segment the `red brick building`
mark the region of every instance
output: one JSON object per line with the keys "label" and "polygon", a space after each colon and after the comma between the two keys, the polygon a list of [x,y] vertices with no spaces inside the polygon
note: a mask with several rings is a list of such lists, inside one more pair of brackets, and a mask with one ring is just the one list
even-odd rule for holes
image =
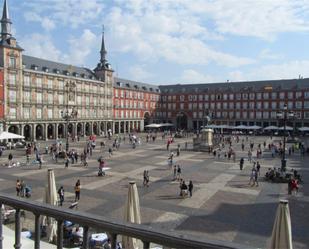
{"label": "red brick building", "polygon": [[114,83],[113,105],[114,123],[114,131],[117,133],[129,132],[135,130],[140,131],[144,130],[144,126],[154,122],[160,122],[154,115],[155,111],[158,107],[158,103],[160,98],[160,91],[158,86],[151,85],[123,79],[119,78],[115,78]]}

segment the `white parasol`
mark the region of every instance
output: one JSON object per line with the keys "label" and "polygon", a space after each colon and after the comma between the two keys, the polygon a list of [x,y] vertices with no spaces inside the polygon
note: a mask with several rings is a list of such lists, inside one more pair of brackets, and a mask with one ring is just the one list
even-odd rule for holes
{"label": "white parasol", "polygon": [[[127,200],[124,212],[124,220],[128,222],[139,224],[141,223],[141,215],[140,210],[139,197],[137,187],[135,182],[130,180],[129,185]],[[127,248],[134,249],[138,248],[138,242],[136,239],[129,237],[123,236],[122,240],[122,244],[124,248]]]}
{"label": "white parasol", "polygon": [[7,139],[24,139],[25,137],[14,133],[10,133],[10,132],[5,131],[1,133],[0,136],[0,140]]}
{"label": "white parasol", "polygon": [[288,202],[287,200],[281,200],[279,206],[278,206],[275,220],[272,233],[271,241],[269,249],[277,249],[282,248],[287,249],[291,249],[293,248],[292,241],[292,235],[291,224],[290,213],[289,209]]}

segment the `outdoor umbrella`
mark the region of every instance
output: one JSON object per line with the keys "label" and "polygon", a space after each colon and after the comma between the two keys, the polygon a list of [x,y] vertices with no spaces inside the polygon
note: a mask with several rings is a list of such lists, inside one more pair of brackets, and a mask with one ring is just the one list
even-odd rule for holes
{"label": "outdoor umbrella", "polygon": [[239,126],[235,126],[234,129],[248,129],[248,126],[242,125],[237,125]]}
{"label": "outdoor umbrella", "polygon": [[7,139],[24,139],[24,136],[19,135],[17,134],[4,131],[4,133],[3,131],[0,135],[0,140]]}
{"label": "outdoor umbrella", "polygon": [[[47,184],[45,188],[45,193],[44,202],[48,204],[56,206],[58,202],[58,198],[55,180],[55,177],[53,169],[48,169],[47,174]],[[43,217],[43,223],[46,227],[47,237],[49,242],[53,242],[57,235],[57,223],[55,219],[48,217]]]}
{"label": "outdoor umbrella", "polygon": [[300,127],[302,128],[298,128],[298,130],[303,132],[308,131],[309,131],[309,127]]}
{"label": "outdoor umbrella", "polygon": [[[137,187],[135,182],[130,180],[129,185],[127,200],[124,212],[124,221],[139,224],[141,223],[141,215],[140,210],[139,197]],[[123,235],[122,242],[123,248],[134,249],[138,248],[138,241],[135,239],[130,237],[124,236]]]}
{"label": "outdoor umbrella", "polygon": [[248,129],[257,130],[263,128],[261,126],[253,125],[254,126],[249,126]]}
{"label": "outdoor umbrella", "polygon": [[263,129],[265,130],[277,130],[280,128],[276,126],[268,126]]}
{"label": "outdoor umbrella", "polygon": [[292,243],[292,237],[291,224],[290,213],[289,209],[288,202],[287,200],[281,200],[279,206],[278,206],[275,220],[272,233],[271,241],[269,249],[291,249],[293,248]]}
{"label": "outdoor umbrella", "polygon": [[[294,128],[290,126],[286,126],[285,129],[285,130],[290,131],[294,130],[292,129]],[[279,130],[284,130],[284,126],[280,127],[279,126]]]}

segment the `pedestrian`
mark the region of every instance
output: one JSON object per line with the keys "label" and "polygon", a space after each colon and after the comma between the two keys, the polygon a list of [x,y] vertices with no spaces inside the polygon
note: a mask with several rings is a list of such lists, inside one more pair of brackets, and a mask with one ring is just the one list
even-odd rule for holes
{"label": "pedestrian", "polygon": [[252,158],[252,152],[249,148],[248,153],[248,160],[251,164]]}
{"label": "pedestrian", "polygon": [[64,189],[62,185],[58,190],[59,200],[59,205],[62,206],[64,201]]}
{"label": "pedestrian", "polygon": [[256,170],[257,170],[257,174],[260,176],[260,170],[261,166],[259,162],[260,161],[257,161]]}
{"label": "pedestrian", "polygon": [[16,184],[16,192],[17,196],[20,196],[21,188],[21,183],[19,179],[17,179]]}
{"label": "pedestrian", "polygon": [[42,167],[42,161],[41,156],[38,152],[37,155],[37,160],[39,164],[39,169],[43,168]]}
{"label": "pedestrian", "polygon": [[12,166],[12,161],[13,157],[12,153],[9,153],[8,158],[9,167],[10,166]]}
{"label": "pedestrian", "polygon": [[181,170],[180,165],[178,165],[177,170],[177,180],[180,180],[181,176]]}
{"label": "pedestrian", "polygon": [[244,160],[243,156],[240,160],[240,170],[243,170]]}
{"label": "pedestrian", "polygon": [[249,185],[253,186],[255,182],[255,174],[256,170],[254,166],[251,171],[249,183]]}
{"label": "pedestrian", "polygon": [[147,170],[144,170],[143,177],[143,186],[145,187],[147,184]]}
{"label": "pedestrian", "polygon": [[65,168],[68,168],[69,164],[69,158],[67,154],[65,154]]}
{"label": "pedestrian", "polygon": [[80,200],[80,192],[81,188],[80,184],[80,180],[78,179],[75,185],[75,202]]}
{"label": "pedestrian", "polygon": [[254,184],[252,185],[256,184],[254,185],[259,186],[258,179],[258,172],[256,169],[254,172]]}
{"label": "pedestrian", "polygon": [[193,188],[193,184],[192,180],[190,180],[188,185],[188,189],[190,196],[191,198],[192,196]]}
{"label": "pedestrian", "polygon": [[113,156],[112,155],[112,148],[110,146],[108,151],[109,153],[109,157]]}
{"label": "pedestrian", "polygon": [[180,144],[178,144],[177,149],[177,156],[180,156]]}
{"label": "pedestrian", "polygon": [[20,183],[20,196],[23,197],[25,196],[25,188],[26,186],[23,180],[21,180]]}
{"label": "pedestrian", "polygon": [[174,177],[173,179],[175,182],[177,174],[177,169],[176,165],[174,165],[174,170],[173,168]]}

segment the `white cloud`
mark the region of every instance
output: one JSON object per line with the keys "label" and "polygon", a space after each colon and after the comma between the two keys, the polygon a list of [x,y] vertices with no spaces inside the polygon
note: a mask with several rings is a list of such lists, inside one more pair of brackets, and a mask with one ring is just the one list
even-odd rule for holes
{"label": "white cloud", "polygon": [[138,81],[140,81],[147,80],[153,76],[154,75],[146,70],[145,69],[143,65],[134,65],[129,68],[129,72],[132,79]]}
{"label": "white cloud", "polygon": [[187,69],[185,70],[184,70],[180,78],[181,81],[185,83],[206,83],[215,82],[216,80],[213,76],[207,75],[204,74],[197,71],[193,69]]}
{"label": "white cloud", "polygon": [[33,33],[21,38],[20,44],[23,49],[25,49],[26,53],[27,54],[32,56],[46,59],[56,61],[60,61],[62,55],[61,51],[56,48],[52,41],[52,38],[48,35],[44,35],[37,33]]}
{"label": "white cloud", "polygon": [[54,22],[49,18],[45,16],[46,17],[43,17],[38,14],[34,12],[28,11],[30,12],[25,12],[24,16],[27,22],[28,21],[39,22],[41,24],[42,28],[46,30],[46,31],[50,31],[54,29],[56,26]]}
{"label": "white cloud", "polygon": [[[64,26],[64,25],[76,28],[83,24],[91,24],[95,23],[101,17],[102,11],[104,7],[104,0],[65,0],[67,1],[59,0],[33,0],[25,5],[24,3],[24,8],[28,10],[33,13],[28,16],[25,16],[26,20],[31,20],[31,16],[32,14],[32,21],[39,21],[39,18],[35,18],[38,16],[49,16],[49,20],[59,25]],[[100,23],[100,25],[104,23]]]}
{"label": "white cloud", "polygon": [[259,57],[259,58],[263,59],[272,60],[282,59],[285,57],[281,54],[277,54],[273,53],[270,49],[264,49],[260,52]]}

